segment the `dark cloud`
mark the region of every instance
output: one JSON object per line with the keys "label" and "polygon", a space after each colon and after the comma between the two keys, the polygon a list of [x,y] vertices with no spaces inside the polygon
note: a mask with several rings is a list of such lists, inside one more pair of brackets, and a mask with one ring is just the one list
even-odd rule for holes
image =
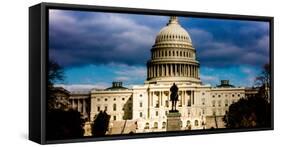
{"label": "dark cloud", "polygon": [[[62,66],[81,66],[89,64],[107,64],[112,62],[126,64],[130,65],[141,64],[145,65],[150,55],[150,49],[153,44],[155,36],[162,25],[146,25],[140,22],[141,17],[137,16],[138,20],[135,21],[126,15],[119,14],[99,13],[65,11],[64,11],[53,10],[50,14],[50,29],[49,27],[50,35],[50,58],[57,60]],[[161,17],[149,16],[142,16],[142,19],[149,19],[157,20],[158,23],[163,23],[167,21]]]}
{"label": "dark cloud", "polygon": [[[166,24],[168,18],[164,17],[140,15],[114,14],[110,13],[83,12],[73,11],[63,11],[53,10],[50,14],[50,23],[49,27],[50,35],[49,41],[50,53],[50,57],[57,61],[62,65],[67,67],[74,66],[81,66],[91,64],[105,64],[114,63],[130,65],[145,65],[146,61],[150,58],[150,50],[158,31]],[[205,19],[201,19],[195,18],[185,19],[181,18],[180,21],[183,26],[190,34],[192,38],[193,44],[197,51],[197,56],[203,66],[219,67],[234,66],[244,64],[258,66],[268,62],[269,58],[269,23],[261,22],[229,20]]]}
{"label": "dark cloud", "polygon": [[193,44],[197,51],[198,58],[203,66],[220,67],[225,67],[241,65],[261,66],[264,64],[269,62],[269,27],[268,23],[264,22],[243,21],[231,20],[217,20],[201,19],[197,20],[195,19],[191,19],[189,24],[186,23],[187,28],[191,28],[189,30],[191,36],[193,40]]}

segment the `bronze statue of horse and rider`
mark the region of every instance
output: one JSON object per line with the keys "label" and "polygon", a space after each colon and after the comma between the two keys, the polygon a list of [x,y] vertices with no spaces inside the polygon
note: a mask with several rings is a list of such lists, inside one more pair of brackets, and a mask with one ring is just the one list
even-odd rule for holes
{"label": "bronze statue of horse and rider", "polygon": [[170,101],[172,101],[172,110],[171,108],[170,112],[178,112],[177,108],[176,110],[176,106],[178,99],[178,88],[176,84],[174,82],[172,86],[170,89],[171,94],[170,95]]}

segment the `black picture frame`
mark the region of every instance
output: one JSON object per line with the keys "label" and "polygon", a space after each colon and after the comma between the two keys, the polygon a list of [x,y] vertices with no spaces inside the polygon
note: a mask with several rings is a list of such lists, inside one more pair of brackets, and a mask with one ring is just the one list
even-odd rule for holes
{"label": "black picture frame", "polygon": [[[273,64],[274,41],[274,17],[262,16],[239,15],[231,14],[205,13],[201,12],[173,11],[149,9],[141,9],[117,7],[109,7],[85,5],[49,3],[40,3],[29,8],[29,139],[35,142],[42,144],[64,143],[77,142],[111,140],[142,138],[163,137],[174,136],[191,135],[204,134],[227,133],[253,131],[272,130],[274,129],[274,100],[273,96],[274,82]],[[178,16],[210,18],[242,20],[268,21],[270,25],[270,62],[271,78],[270,83],[271,87],[270,91],[272,103],[271,104],[271,128],[224,129],[219,129],[204,131],[200,130],[196,130],[188,132],[177,131],[173,132],[165,132],[144,134],[122,135],[116,135],[101,137],[88,137],[77,139],[55,140],[46,140],[46,99],[47,93],[48,49],[48,10],[50,9],[77,10],[88,11],[122,13],[144,14],[155,15],[164,15],[169,16],[173,15]]]}

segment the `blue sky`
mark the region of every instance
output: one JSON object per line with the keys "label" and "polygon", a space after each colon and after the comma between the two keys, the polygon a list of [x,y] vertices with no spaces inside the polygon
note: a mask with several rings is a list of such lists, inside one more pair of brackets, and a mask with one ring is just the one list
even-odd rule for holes
{"label": "blue sky", "polygon": [[[62,10],[50,10],[49,17],[49,58],[59,63],[65,70],[65,81],[59,84],[78,86],[88,85],[88,87],[104,88],[110,86],[112,81],[122,81],[127,87],[136,84],[142,84],[146,78],[146,63],[150,56],[150,50],[156,36],[160,29],[165,26],[170,17],[164,16],[138,15],[132,14],[105,13]],[[200,62],[200,76],[203,83],[215,86],[223,79],[229,79],[231,83],[237,86],[252,86],[255,78],[260,73],[261,68],[264,64],[269,62],[269,22],[216,19],[212,19],[187,17],[179,17],[180,24],[188,31],[191,37],[193,45],[196,50],[197,58]]]}

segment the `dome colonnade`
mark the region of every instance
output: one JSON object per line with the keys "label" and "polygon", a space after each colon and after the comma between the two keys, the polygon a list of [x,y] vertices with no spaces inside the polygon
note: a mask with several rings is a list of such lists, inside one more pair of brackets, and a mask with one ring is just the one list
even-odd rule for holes
{"label": "dome colonnade", "polygon": [[155,43],[152,47],[151,52],[151,59],[147,63],[147,80],[149,83],[166,82],[170,83],[173,82],[178,82],[176,83],[182,82],[201,83],[199,73],[199,63],[196,59],[196,52],[192,45],[191,39],[187,31],[181,27],[178,21],[178,17],[172,16],[166,26],[162,29],[161,29],[156,38]]}

